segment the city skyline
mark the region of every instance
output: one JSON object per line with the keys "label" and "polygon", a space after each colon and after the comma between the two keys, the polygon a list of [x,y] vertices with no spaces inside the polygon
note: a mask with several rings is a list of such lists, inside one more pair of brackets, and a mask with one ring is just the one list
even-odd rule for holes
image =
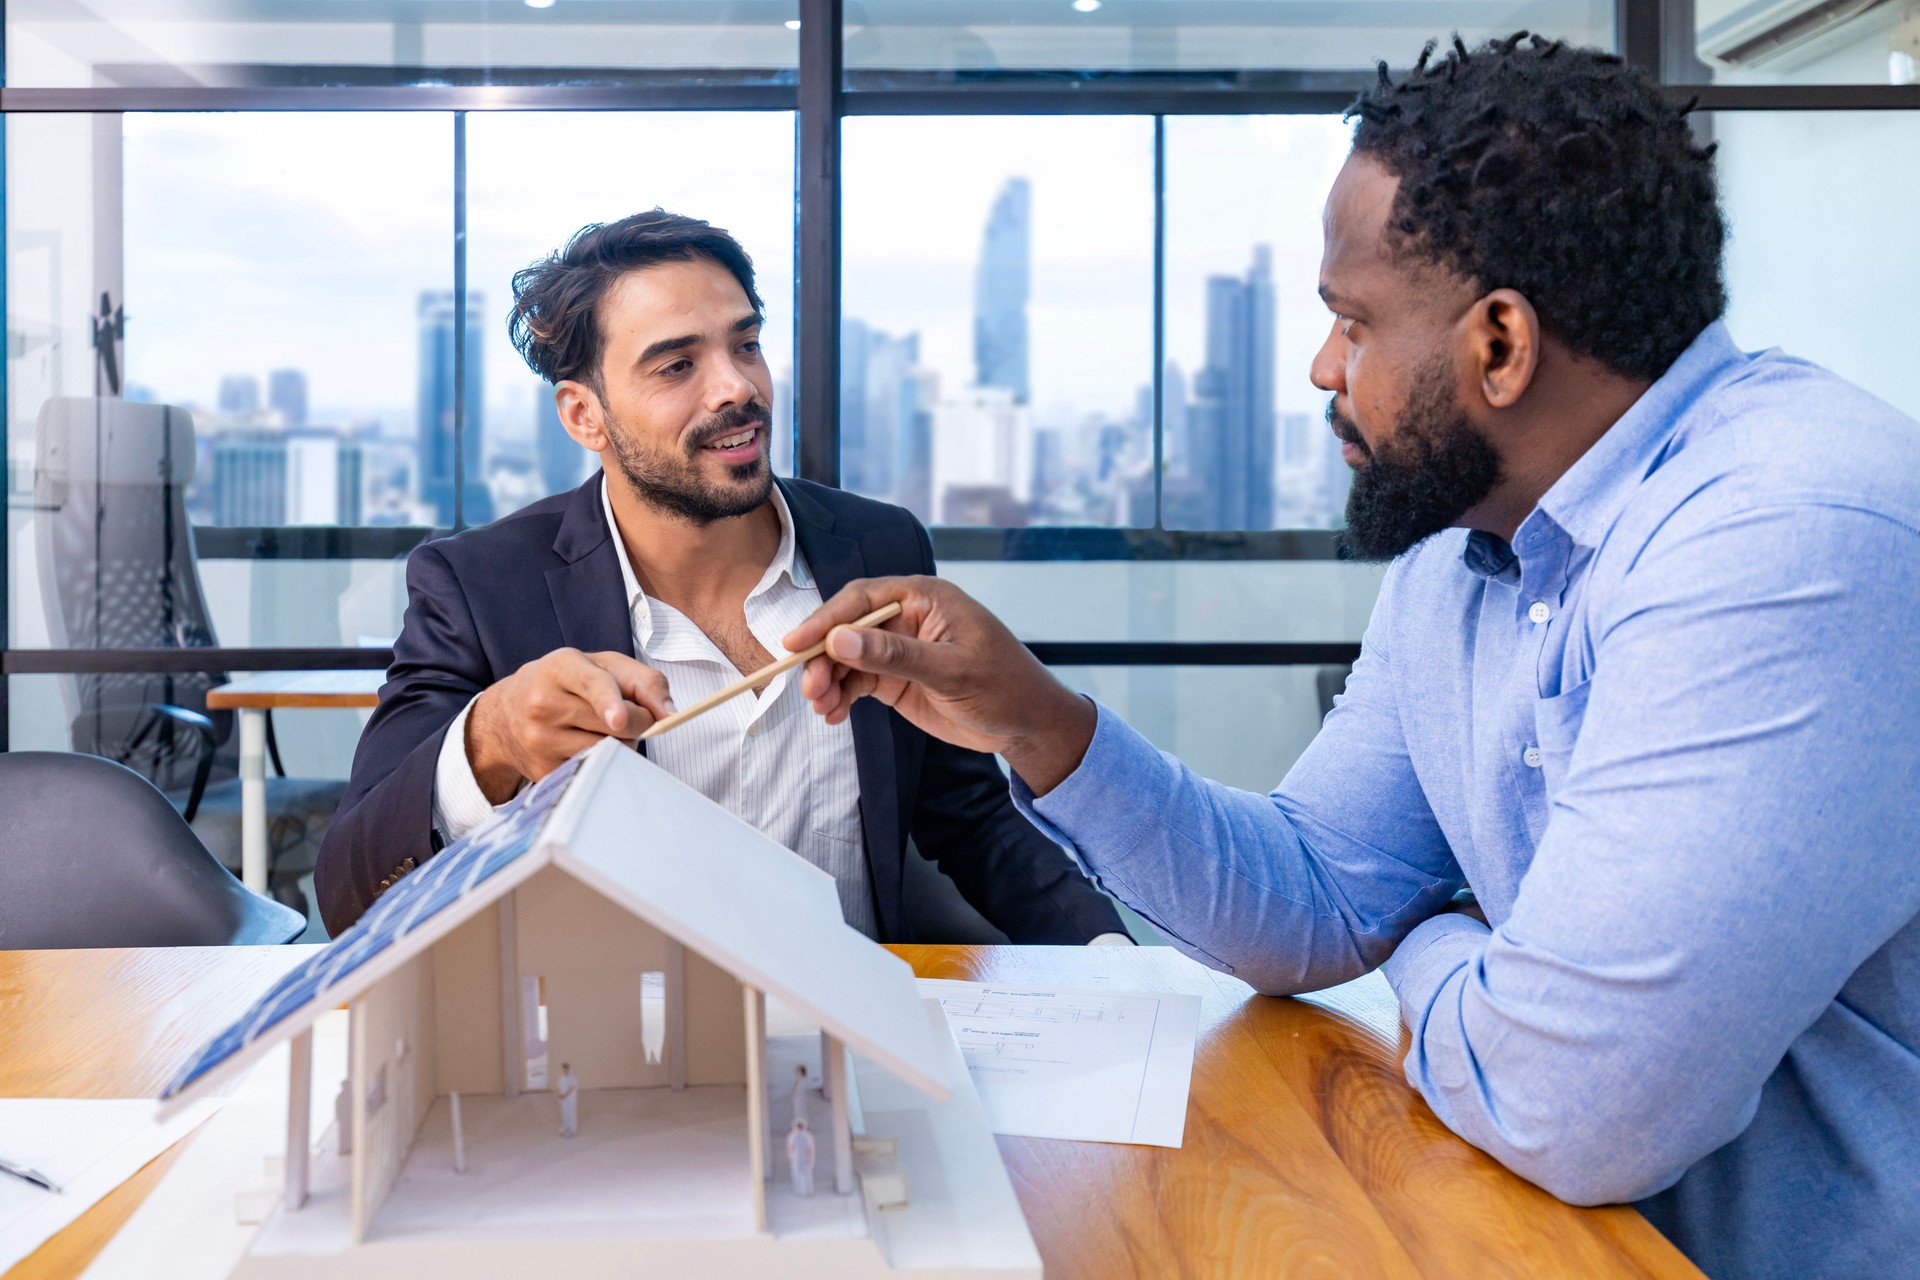
{"label": "city skyline", "polygon": [[[898,181],[876,189],[852,172],[863,139],[850,136],[842,345],[858,350],[862,332],[874,335],[872,353],[842,367],[842,474],[849,487],[883,491],[931,522],[975,520],[1018,504],[1028,522],[1150,524],[1152,474],[1151,347],[1151,132],[1130,118],[1058,121],[989,118],[965,121],[849,121],[868,144],[911,135],[915,145],[889,158]],[[417,312],[421,296],[451,292],[424,281],[406,293],[411,394],[393,395],[389,312],[375,325],[333,324],[333,299],[313,317],[333,340],[353,338],[356,364],[343,367],[305,319],[267,307],[268,323],[243,327],[246,343],[191,350],[155,342],[203,276],[165,204],[129,208],[129,373],[175,403],[217,404],[221,379],[252,365],[255,397],[289,424],[294,396],[271,386],[278,370],[300,366],[309,420],[367,441],[368,520],[451,522],[450,325],[429,326]],[[505,158],[577,125],[616,139],[637,124],[631,117],[564,121],[502,113],[474,122],[468,145],[472,199],[468,352],[467,518],[509,512],[583,474],[594,462],[563,433],[551,408],[551,394],[507,344],[493,281],[549,250],[598,207],[610,213],[639,204],[617,177],[585,195],[510,183]],[[790,430],[791,204],[754,195],[754,185],[791,173],[791,138],[761,115],[663,120],[682,142],[722,139],[749,172],[729,187],[709,157],[680,155],[649,184],[661,203],[705,214],[757,247],[780,429]],[[1251,238],[1236,206],[1169,240],[1162,493],[1168,525],[1224,526],[1222,517],[1195,508],[1180,480],[1188,468],[1190,403],[1204,423],[1214,401],[1191,386],[1208,370],[1206,279],[1246,273]],[[1262,376],[1277,389],[1269,437],[1324,403],[1291,369],[1325,318],[1306,281],[1317,257],[1316,196],[1303,185],[1288,214],[1300,235],[1273,250],[1277,354]],[[160,156],[186,160],[186,176],[212,179],[261,138],[227,120],[209,138],[179,121],[129,125],[129,187],[154,182]],[[1267,462],[1287,450],[1269,438],[1250,467],[1313,489],[1266,503],[1275,518],[1322,518],[1319,475],[1303,464]],[[1303,170],[1339,156],[1338,130],[1308,119],[1277,136]],[[1190,228],[1191,181],[1168,192],[1170,229]],[[288,194],[256,173],[243,183],[271,207]],[[1286,296],[1309,298],[1313,324],[1289,323]],[[938,469],[963,500],[950,516],[934,488]],[[150,352],[180,355],[161,378]],[[389,307],[406,273],[376,292]],[[177,283],[164,308],[153,290]],[[303,257],[320,260],[324,233]]]}

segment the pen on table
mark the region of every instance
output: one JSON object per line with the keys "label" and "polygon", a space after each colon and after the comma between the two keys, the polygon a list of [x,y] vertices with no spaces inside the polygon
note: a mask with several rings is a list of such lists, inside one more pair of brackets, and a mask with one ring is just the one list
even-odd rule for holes
{"label": "pen on table", "polygon": [[0,1173],[8,1174],[51,1192],[60,1193],[62,1189],[45,1175],[31,1168],[0,1158]]}

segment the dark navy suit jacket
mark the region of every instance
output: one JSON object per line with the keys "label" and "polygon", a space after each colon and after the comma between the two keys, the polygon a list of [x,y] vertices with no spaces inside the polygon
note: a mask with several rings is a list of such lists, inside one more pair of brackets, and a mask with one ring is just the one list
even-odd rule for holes
{"label": "dark navy suit jacket", "polygon": [[[632,627],[615,545],[602,508],[598,473],[585,484],[489,525],[419,546],[407,563],[409,605],[380,701],[357,747],[351,778],[318,857],[316,888],[323,919],[336,935],[364,913],[386,881],[424,863],[438,848],[432,817],[437,759],[450,722],[474,695],[525,664],[561,647],[633,654]],[[1084,878],[1068,856],[1017,813],[995,760],[930,737],[874,699],[862,699],[851,712],[866,849],[882,941],[909,941],[902,871],[909,836],[984,917],[1015,942],[1077,944],[1122,926],[1112,905]],[[930,539],[912,515],[903,509],[803,481],[780,481],[794,520],[796,539],[824,598],[857,577],[934,572]]]}

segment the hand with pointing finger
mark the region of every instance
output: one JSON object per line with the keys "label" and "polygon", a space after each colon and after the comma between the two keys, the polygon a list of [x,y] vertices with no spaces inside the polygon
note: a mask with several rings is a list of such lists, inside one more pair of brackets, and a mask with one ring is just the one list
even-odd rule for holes
{"label": "hand with pointing finger", "polygon": [[[929,734],[960,746],[1002,754],[1036,794],[1043,794],[1076,769],[1092,737],[1097,717],[1092,705],[1062,685],[994,615],[951,584],[929,576],[852,581],[783,640],[790,652],[827,640],[827,654],[807,664],[800,691],[831,724],[843,721],[859,697],[873,696]],[[901,605],[901,615],[875,629],[843,626],[892,601]]]}
{"label": "hand with pointing finger", "polygon": [[498,805],[511,797],[523,781],[537,781],[583,749],[608,736],[631,742],[655,721],[673,712],[665,675],[627,655],[610,651],[590,654],[564,647],[531,662],[479,694],[466,721],[467,756],[475,778],[490,803]]}

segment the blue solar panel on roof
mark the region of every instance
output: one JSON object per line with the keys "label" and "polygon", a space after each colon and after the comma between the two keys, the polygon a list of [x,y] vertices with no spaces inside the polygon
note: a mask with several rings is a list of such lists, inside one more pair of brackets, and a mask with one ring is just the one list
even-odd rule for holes
{"label": "blue solar panel on roof", "polygon": [[326,948],[285,975],[243,1015],[201,1049],[165,1089],[163,1097],[174,1096],[279,1023],[324,997],[329,989],[532,849],[542,826],[580,766],[579,756],[520,794],[491,821],[443,849],[418,870],[394,883],[360,919]]}

